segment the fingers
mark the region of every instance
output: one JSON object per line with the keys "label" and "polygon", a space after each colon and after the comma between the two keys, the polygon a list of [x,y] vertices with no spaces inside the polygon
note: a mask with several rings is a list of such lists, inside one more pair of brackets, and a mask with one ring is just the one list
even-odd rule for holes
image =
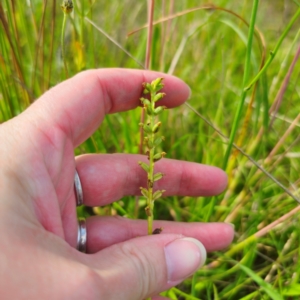
{"label": "fingers", "polygon": [[[80,177],[83,189],[84,205],[93,206],[105,205],[121,198],[126,195],[141,195],[140,190],[140,186],[145,186],[146,178],[146,173],[138,164],[139,160],[147,161],[147,157],[140,155],[118,154],[108,155],[84,155],[76,158],[76,167]],[[155,183],[155,189],[166,189],[164,196],[174,195],[197,196],[208,196],[217,194],[223,191],[227,184],[227,177],[224,171],[218,168],[190,162],[186,162],[168,159],[163,159],[155,164],[155,172],[162,172],[166,175],[160,180]]]}
{"label": "fingers", "polygon": [[[147,234],[147,222],[143,220],[132,220],[120,217],[92,217],[87,219],[87,230],[88,234],[87,245],[87,249],[88,253],[95,253],[114,244],[129,240],[134,238],[143,236]],[[234,236],[234,230],[230,224],[220,223],[189,223],[165,221],[154,221],[154,228],[163,228],[162,234],[179,234],[197,239],[203,244],[207,251],[214,251],[223,249],[229,245],[232,241]]]}
{"label": "fingers", "polygon": [[175,77],[157,72],[139,70],[119,69],[97,69],[83,72],[64,82],[53,88],[41,97],[27,112],[35,115],[35,119],[39,115],[38,127],[45,131],[44,126],[48,129],[58,129],[66,134],[66,137],[73,139],[74,146],[78,146],[93,133],[102,121],[105,114],[113,113],[128,110],[137,107],[140,103],[139,99],[142,94],[142,82],[149,82],[158,77],[164,77],[165,88],[163,90],[167,95],[161,102],[161,104],[171,108],[182,104],[188,97],[190,93],[189,87],[182,81]]}
{"label": "fingers", "polygon": [[[94,270],[99,270],[99,274],[105,279],[105,286],[101,286],[101,299],[115,299],[138,300],[157,295],[161,292],[179,283],[193,273],[204,264],[206,257],[206,252],[204,246],[198,241],[194,239],[172,234],[162,234],[143,237],[139,237],[126,242],[111,246],[95,254],[89,256],[85,258]],[[120,291],[120,295],[117,295],[117,291]],[[117,283],[118,290],[115,289]]]}

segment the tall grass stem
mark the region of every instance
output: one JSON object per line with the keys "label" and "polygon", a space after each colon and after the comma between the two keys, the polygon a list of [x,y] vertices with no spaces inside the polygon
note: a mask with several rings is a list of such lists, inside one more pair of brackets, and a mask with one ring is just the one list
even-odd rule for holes
{"label": "tall grass stem", "polygon": [[61,39],[61,48],[62,58],[64,66],[65,74],[66,78],[68,78],[69,77],[67,64],[65,50],[65,31],[66,25],[67,15],[68,14],[64,13],[62,26]]}
{"label": "tall grass stem", "polygon": [[[146,50],[145,63],[145,67],[143,67],[147,70],[150,68],[151,56],[152,41],[153,29],[153,18],[154,10],[155,0],[148,0],[148,28],[147,41]],[[143,145],[144,133],[142,128],[140,128],[140,134],[139,153],[142,154],[143,152]],[[141,111],[141,115],[140,122],[144,124],[145,116],[145,111],[143,110]]]}
{"label": "tall grass stem", "polygon": [[226,170],[233,143],[235,138],[241,117],[244,104],[246,96],[247,90],[244,88],[249,78],[251,61],[252,45],[255,27],[255,25],[259,0],[254,0],[252,10],[249,28],[248,35],[248,40],[247,44],[245,64],[243,80],[243,87],[242,92],[240,97],[240,101],[235,115],[231,131],[229,139],[229,143],[224,158],[223,169]]}
{"label": "tall grass stem", "polygon": [[264,66],[260,71],[250,82],[245,88],[246,91],[249,90],[252,86],[261,76],[267,69],[273,60],[277,53],[282,43],[292,26],[298,18],[300,14],[300,8],[299,8],[289,23],[286,27],[279,39],[273,51],[270,52],[270,55]]}

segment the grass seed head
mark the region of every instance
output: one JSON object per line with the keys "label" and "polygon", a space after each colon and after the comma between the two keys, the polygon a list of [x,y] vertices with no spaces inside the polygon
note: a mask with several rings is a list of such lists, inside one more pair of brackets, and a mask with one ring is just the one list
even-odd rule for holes
{"label": "grass seed head", "polygon": [[71,0],[63,0],[61,7],[64,13],[66,14],[70,14],[73,10],[73,1]]}

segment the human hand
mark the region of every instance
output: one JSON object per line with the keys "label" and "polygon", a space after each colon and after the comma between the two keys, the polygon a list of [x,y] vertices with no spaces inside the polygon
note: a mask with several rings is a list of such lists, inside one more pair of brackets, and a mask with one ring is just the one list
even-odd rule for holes
{"label": "human hand", "polygon": [[[101,206],[112,202],[126,195],[139,195],[145,174],[136,161],[143,159],[137,155],[115,154],[74,156],[74,149],[88,138],[98,127],[106,114],[132,109],[139,105],[143,82],[148,82],[160,76],[164,77],[166,97],[160,103],[170,108],[181,104],[189,97],[189,88],[178,78],[155,72],[132,70],[109,69],[83,72],[51,89],[19,116],[0,126],[0,199],[1,203],[0,220],[0,278],[1,299],[117,299],[138,300],[157,295],[162,291],[174,286],[197,270],[205,261],[205,250],[212,251],[224,248],[233,240],[233,229],[229,224],[214,223],[208,224],[155,221],[154,226],[164,228],[163,234],[147,236],[146,221],[125,219],[120,217],[92,217],[87,219],[87,254],[76,251],[77,231],[76,200],[74,190],[74,173],[77,168],[83,188],[84,204],[88,206]],[[225,173],[219,169],[194,163],[164,159],[156,165],[167,175],[158,183],[167,190],[166,195],[183,195],[196,196],[218,194],[225,188],[227,181]],[[164,299],[158,296],[152,299]]]}

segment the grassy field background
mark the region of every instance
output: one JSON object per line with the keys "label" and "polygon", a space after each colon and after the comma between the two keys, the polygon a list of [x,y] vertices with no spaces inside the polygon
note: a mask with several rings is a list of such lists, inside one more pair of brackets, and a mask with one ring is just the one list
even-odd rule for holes
{"label": "grassy field background", "polygon": [[[224,194],[211,198],[171,197],[158,200],[155,209],[155,218],[191,222],[223,221],[235,224],[236,235],[233,245],[223,252],[209,254],[208,265],[180,285],[163,294],[173,299],[300,299],[299,264],[300,246],[299,214],[300,152],[299,142],[300,96],[299,76],[300,32],[299,1],[285,0],[259,1],[216,0],[212,2],[163,0],[155,2],[153,33],[150,68],[175,75],[186,81],[193,91],[188,104],[164,113],[162,119],[166,140],[163,147],[167,153],[167,157],[214,165],[225,169],[229,177],[229,186]],[[63,15],[59,1],[4,0],[0,4],[0,119],[1,123],[19,114],[45,91],[65,79],[61,47],[61,35]],[[74,11],[67,19],[65,38],[65,50],[70,76],[87,69],[112,67],[143,68],[147,44],[147,1],[102,1],[83,0],[74,2]],[[76,150],[76,153],[138,153],[140,108],[129,112],[107,116],[103,125],[94,135]],[[79,214],[118,214],[132,218],[145,218],[143,198],[136,202],[135,197],[126,197],[109,207],[80,210]],[[251,88],[245,89],[268,61],[273,60]],[[258,3],[255,22],[255,31],[249,29],[253,7]],[[230,146],[229,137],[242,151]],[[110,39],[114,40],[132,56],[131,57]],[[93,21],[100,29],[93,27],[86,18]],[[254,43],[249,44],[249,34]]]}

